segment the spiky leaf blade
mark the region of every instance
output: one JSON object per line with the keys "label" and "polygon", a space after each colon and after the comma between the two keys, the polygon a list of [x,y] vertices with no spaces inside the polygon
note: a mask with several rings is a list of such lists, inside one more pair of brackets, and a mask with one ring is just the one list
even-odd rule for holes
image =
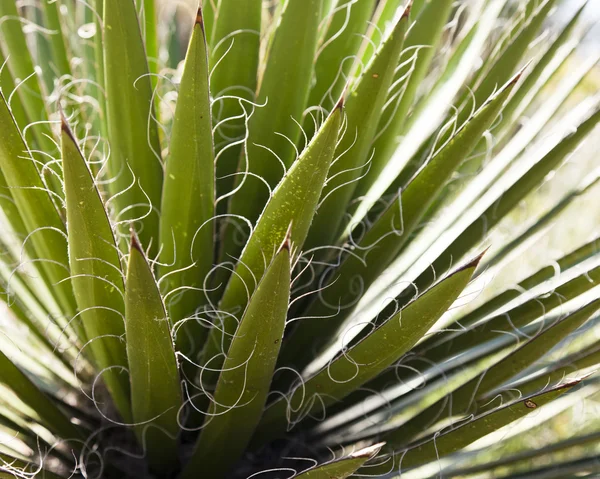
{"label": "spiky leaf blade", "polygon": [[[307,353],[313,350],[315,341],[323,346],[334,335],[364,290],[370,286],[393,260],[405,244],[432,202],[442,189],[448,179],[477,144],[482,135],[492,124],[497,117],[517,80],[516,77],[484,105],[433,157],[410,183],[405,190],[400,192],[357,243],[351,254],[345,257],[341,266],[331,274],[327,287],[319,295],[308,309],[306,315],[326,317],[317,333],[309,323],[300,324],[292,337],[295,346],[288,353],[298,367],[302,367],[308,358]],[[360,282],[360,289],[355,286]]]}
{"label": "spiky leaf blade", "polygon": [[[262,214],[242,254],[234,273],[225,288],[218,308],[228,314],[242,314],[258,280],[264,275],[265,263],[269,262],[289,231],[292,247],[296,252],[301,249],[317,207],[317,203],[332,161],[342,117],[342,103],[340,103],[278,186]],[[223,320],[223,332],[218,328],[212,328],[204,354],[205,360],[227,350],[230,340],[229,335],[234,332],[237,324],[233,318],[225,316]]]}
{"label": "spiky leaf blade", "polygon": [[[254,100],[258,79],[262,4],[261,0],[221,0],[211,42],[210,63],[212,71],[210,89],[219,107],[213,110],[219,114],[214,123],[222,121],[215,133],[215,143],[219,148],[217,165],[218,191],[220,195],[229,193],[234,184],[246,128],[246,110],[250,108],[249,101]],[[239,98],[247,100],[240,102]],[[211,8],[207,6],[204,11]]]}
{"label": "spiky leaf blade", "polygon": [[177,438],[180,429],[178,421],[178,417],[182,402],[178,367],[168,318],[159,290],[151,269],[136,238],[133,234],[126,281],[125,310],[127,342],[127,352],[131,385],[132,414],[138,439],[145,447],[145,453],[152,467],[157,471],[168,472],[174,470],[178,465]]}
{"label": "spiky leaf blade", "polygon": [[23,402],[37,412],[45,425],[62,436],[63,438],[80,440],[84,438],[84,432],[69,421],[68,417],[30,380],[4,353],[0,351],[0,381],[12,390],[18,397]]}
{"label": "spiky leaf blade", "polygon": [[[301,134],[299,123],[307,102],[317,40],[318,27],[323,0],[287,0],[285,4],[269,50],[265,69],[255,101],[258,105],[249,119],[247,137],[236,177],[236,193],[230,198],[229,212],[246,218],[254,225],[269,197],[267,184],[272,188],[278,184],[284,173],[278,159],[288,168],[295,159],[295,145]],[[241,248],[232,241],[232,234],[226,232],[225,241],[220,257],[225,258],[229,255],[236,256]]]}
{"label": "spiky leaf blade", "polygon": [[[70,283],[66,281],[69,276],[67,246],[64,236],[66,228],[48,193],[43,184],[35,164],[12,116],[4,96],[0,94],[0,168],[23,222],[30,237],[30,241],[40,261],[40,270],[53,286],[52,292],[66,315],[72,317],[75,313],[75,301]],[[80,335],[85,338],[82,329]]]}
{"label": "spiky leaf blade", "polygon": [[317,465],[305,471],[299,473],[292,477],[302,479],[344,479],[350,476],[364,465],[369,460],[378,454],[383,444],[377,444],[359,450],[345,457],[323,464]]}
{"label": "spiky leaf blade", "polygon": [[[164,287],[168,296],[167,303],[170,320],[175,324],[190,317],[206,300],[202,292],[205,278],[213,264],[213,246],[214,224],[211,220],[214,215],[215,185],[215,174],[210,100],[208,80],[209,76],[207,54],[201,14],[199,13],[192,34],[180,87],[171,138],[171,148],[166,167],[160,219],[161,264],[159,268],[160,277],[165,276]],[[193,319],[182,324],[176,338],[179,349],[186,355],[192,355],[200,349],[205,339],[205,328],[199,326]]]}
{"label": "spiky leaf blade", "polygon": [[77,302],[80,318],[98,369],[104,371],[102,376],[124,421],[131,421],[129,381],[127,374],[127,355],[123,337],[125,333],[123,296],[124,286],[120,260],[113,233],[105,208],[90,171],[67,124],[63,120],[61,138],[66,199],[69,260],[71,271],[71,281]]}
{"label": "spiky leaf blade", "polygon": [[201,470],[215,477],[223,476],[243,454],[260,419],[267,397],[283,336],[289,300],[291,279],[289,243],[287,239],[268,268],[252,297],[236,331],[222,368],[206,422],[203,427],[192,458],[182,479],[196,477],[197,471]]}

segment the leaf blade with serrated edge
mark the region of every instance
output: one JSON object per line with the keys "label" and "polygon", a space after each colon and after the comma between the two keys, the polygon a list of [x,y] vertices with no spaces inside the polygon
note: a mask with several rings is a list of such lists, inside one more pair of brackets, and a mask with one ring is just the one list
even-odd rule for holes
{"label": "leaf blade with serrated edge", "polygon": [[159,268],[159,276],[166,276],[164,283],[165,297],[172,291],[177,293],[171,296],[167,306],[172,325],[185,320],[176,334],[178,349],[184,354],[193,356],[202,346],[206,336],[206,329],[193,320],[187,320],[206,300],[198,290],[202,289],[205,278],[212,266],[214,223],[210,220],[214,217],[215,177],[214,156],[208,78],[208,62],[201,14],[199,10],[190,42],[180,86],[171,139],[171,152],[167,160],[162,198],[160,226],[161,264]]}
{"label": "leaf blade with serrated edge", "polygon": [[263,412],[283,335],[289,301],[291,280],[289,243],[287,239],[271,263],[252,297],[236,331],[221,372],[210,409],[192,457],[183,474],[183,479],[195,477],[200,469],[212,477],[222,477],[242,455]]}
{"label": "leaf blade with serrated edge", "polygon": [[145,448],[145,454],[153,469],[157,471],[167,472],[176,468],[178,463],[177,449],[177,436],[179,432],[178,416],[182,403],[178,366],[168,319],[157,284],[136,237],[133,233],[126,281],[125,306],[127,349],[131,387],[132,414],[138,439]]}
{"label": "leaf blade with serrated edge", "polygon": [[[289,228],[292,246],[296,251],[301,249],[317,206],[317,202],[332,161],[341,122],[343,105],[341,101],[336,108],[278,186],[262,214],[243,252],[234,272],[226,286],[218,308],[227,314],[241,314],[246,307],[248,296],[252,294],[252,284],[262,277],[266,263],[270,261],[274,253],[286,236]],[[218,328],[212,329],[203,354],[206,360],[227,350],[230,340],[229,336],[234,332],[238,323],[226,315],[223,319],[223,332]],[[210,371],[205,371],[204,376],[210,378]]]}
{"label": "leaf blade with serrated edge", "polygon": [[61,140],[66,199],[69,260],[71,271],[71,282],[75,295],[81,320],[97,367],[104,372],[102,376],[124,421],[131,421],[129,393],[129,379],[126,374],[127,358],[123,337],[125,333],[123,293],[124,287],[120,261],[112,229],[100,195],[94,183],[93,177],[65,120],[62,121]]}
{"label": "leaf blade with serrated edge", "polygon": [[322,405],[324,407],[343,398],[379,374],[412,348],[451,305],[467,285],[480,259],[478,257],[420,296],[403,310],[393,316],[355,345],[331,361],[328,365],[311,377],[303,381],[300,386],[296,385],[285,398],[277,400],[266,410],[257,434],[259,440],[278,435],[285,431],[286,423],[295,421],[295,416],[302,417]]}
{"label": "leaf blade with serrated edge", "polygon": [[377,444],[359,450],[345,457],[340,458],[324,464],[320,464],[310,468],[293,476],[294,478],[305,479],[344,479],[349,477],[367,462],[378,454],[384,444]]}
{"label": "leaf blade with serrated edge", "polygon": [[156,211],[160,204],[163,176],[157,123],[154,119],[152,100],[152,90],[148,64],[134,0],[104,0],[103,25],[104,66],[108,130],[111,153],[107,161],[107,170],[113,180],[109,183],[111,194],[123,193],[114,198],[118,222],[144,217],[140,222],[142,226],[139,237],[147,248],[151,243],[156,247],[158,236],[158,217]]}

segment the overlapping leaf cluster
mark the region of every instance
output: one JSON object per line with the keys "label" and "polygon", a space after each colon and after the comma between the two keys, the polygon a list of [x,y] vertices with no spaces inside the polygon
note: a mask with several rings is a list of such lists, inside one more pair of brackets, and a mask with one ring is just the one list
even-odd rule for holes
{"label": "overlapping leaf cluster", "polygon": [[[570,157],[600,121],[599,99],[588,97],[564,114],[562,108],[599,59],[592,57],[554,87],[566,62],[573,62],[583,7],[557,32],[538,40],[558,0],[413,0],[209,0],[194,13],[183,8],[169,21],[156,0],[43,0],[28,3],[0,0],[0,204],[2,211],[0,278],[7,317],[0,339],[0,434],[0,477],[214,478],[253,477],[345,478],[354,474],[391,477],[417,466],[435,463],[568,393],[591,394],[581,379],[600,359],[596,343],[581,341],[600,306],[594,287],[600,282],[600,260],[595,239],[475,307],[459,306],[477,289],[472,280],[496,271],[548,226],[563,209],[598,181],[594,173],[504,246],[482,255],[491,231]],[[556,468],[588,473],[594,462],[582,460]],[[575,336],[584,347],[563,348]],[[186,42],[183,26],[192,26]]]}

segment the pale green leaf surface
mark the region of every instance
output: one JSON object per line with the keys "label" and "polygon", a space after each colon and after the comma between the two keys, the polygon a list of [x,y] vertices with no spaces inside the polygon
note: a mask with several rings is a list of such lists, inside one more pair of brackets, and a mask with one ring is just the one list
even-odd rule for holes
{"label": "pale green leaf surface", "polygon": [[[206,300],[201,290],[204,286],[204,281],[213,263],[214,210],[215,192],[215,172],[208,78],[208,62],[203,27],[200,16],[194,27],[181,82],[171,137],[170,155],[167,159],[162,200],[160,225],[161,264],[159,268],[160,277],[166,276],[164,283],[165,294],[170,294],[167,298],[167,306],[171,322],[175,324],[190,317]],[[176,339],[179,348],[183,353],[192,355],[200,350],[206,335],[206,328],[200,326],[193,319],[182,324],[178,331]]]}
{"label": "pale green leaf surface", "polygon": [[145,445],[145,453],[153,468],[164,473],[174,469],[178,465],[177,446],[177,438],[179,431],[178,415],[182,402],[178,367],[168,318],[155,279],[136,238],[132,235],[132,240],[126,282],[125,305],[127,352],[131,385],[131,404],[136,433],[141,444]]}

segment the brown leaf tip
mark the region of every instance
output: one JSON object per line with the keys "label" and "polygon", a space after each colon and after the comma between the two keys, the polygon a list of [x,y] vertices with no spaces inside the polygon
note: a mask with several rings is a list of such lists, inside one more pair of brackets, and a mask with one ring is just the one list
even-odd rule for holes
{"label": "brown leaf tip", "polygon": [[340,98],[335,106],[334,110],[343,110],[345,102],[345,94],[346,92],[344,91]]}
{"label": "brown leaf tip", "polygon": [[130,245],[132,250],[134,249],[144,255],[143,250],[138,238],[133,228],[130,231],[131,237],[131,241]]}
{"label": "brown leaf tip", "polygon": [[62,109],[60,109],[61,129],[61,131],[68,135],[71,140],[76,144],[77,144],[77,142],[71,129],[66,118]]}
{"label": "brown leaf tip", "polygon": [[409,17],[413,3],[413,0],[409,0],[409,1],[406,6],[402,15],[402,18],[406,18]]}
{"label": "brown leaf tip", "polygon": [[517,72],[509,83],[511,86],[516,84],[522,77],[532,63],[532,59],[525,64],[521,70]]}
{"label": "brown leaf tip", "polygon": [[467,263],[464,266],[460,267],[458,271],[461,271],[472,268],[476,268],[479,264],[484,255],[485,255],[491,246],[488,246],[485,250],[480,253],[475,257]]}
{"label": "brown leaf tip", "polygon": [[287,250],[288,252],[291,250],[292,244],[291,234],[292,230],[292,222],[290,222],[289,226],[284,239],[280,247],[278,252],[280,252],[283,250]]}
{"label": "brown leaf tip", "polygon": [[199,25],[202,29],[204,32],[204,22],[203,17],[202,8],[200,5],[199,8],[198,8],[195,20],[195,25]]}

